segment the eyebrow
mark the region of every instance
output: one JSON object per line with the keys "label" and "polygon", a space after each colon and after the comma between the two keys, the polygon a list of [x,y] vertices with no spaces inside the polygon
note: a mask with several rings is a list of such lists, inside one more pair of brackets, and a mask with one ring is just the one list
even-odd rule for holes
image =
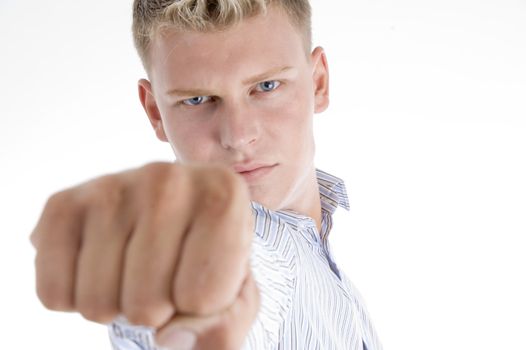
{"label": "eyebrow", "polygon": [[[289,70],[294,68],[290,66],[283,66],[285,67],[280,67],[272,69],[268,71],[249,78],[242,82],[243,85],[250,85],[264,80],[276,74],[282,73]],[[210,91],[202,89],[180,89],[176,88],[170,90],[166,92],[167,95],[186,96],[210,96],[214,94]]]}

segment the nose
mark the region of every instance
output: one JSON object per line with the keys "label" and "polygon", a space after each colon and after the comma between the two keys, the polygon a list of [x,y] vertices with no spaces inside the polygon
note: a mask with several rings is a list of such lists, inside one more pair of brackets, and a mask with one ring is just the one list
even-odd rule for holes
{"label": "nose", "polygon": [[247,106],[238,103],[238,104],[222,109],[220,117],[220,136],[222,148],[223,147],[228,150],[242,151],[256,142],[260,135],[260,124],[256,114]]}

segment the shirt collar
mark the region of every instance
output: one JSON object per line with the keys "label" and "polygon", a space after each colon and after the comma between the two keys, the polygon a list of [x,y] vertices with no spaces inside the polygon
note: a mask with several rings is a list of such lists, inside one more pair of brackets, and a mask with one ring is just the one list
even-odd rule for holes
{"label": "shirt collar", "polygon": [[348,210],[350,209],[346,187],[343,180],[318,169],[316,169],[317,178],[322,208],[324,210],[331,214],[333,214],[338,206]]}
{"label": "shirt collar", "polygon": [[[330,174],[316,168],[316,173],[322,209],[327,215],[332,215],[339,205],[346,210],[350,210],[346,187],[343,180]],[[312,219],[288,210],[282,210],[275,212],[263,207],[260,203],[252,202],[253,209],[261,213],[265,212],[270,215],[274,214],[290,224],[294,224],[295,227],[299,221],[312,221]]]}

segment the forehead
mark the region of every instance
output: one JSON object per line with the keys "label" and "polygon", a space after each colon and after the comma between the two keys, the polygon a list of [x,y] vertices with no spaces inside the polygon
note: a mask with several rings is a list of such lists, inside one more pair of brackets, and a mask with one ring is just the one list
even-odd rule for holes
{"label": "forehead", "polygon": [[155,39],[151,48],[151,63],[152,79],[164,85],[169,84],[169,80],[185,81],[186,80],[200,78],[206,81],[207,76],[222,73],[232,77],[245,74],[253,74],[255,70],[265,69],[271,66],[293,66],[304,63],[306,57],[302,34],[291,22],[288,16],[278,8],[269,8],[265,15],[258,15],[247,19],[236,25],[221,31],[206,32],[188,31],[166,31]]}

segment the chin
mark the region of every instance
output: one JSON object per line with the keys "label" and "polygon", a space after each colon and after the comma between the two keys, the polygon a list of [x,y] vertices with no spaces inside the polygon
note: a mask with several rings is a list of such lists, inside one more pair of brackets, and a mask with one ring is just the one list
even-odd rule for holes
{"label": "chin", "polygon": [[280,202],[276,200],[274,196],[270,195],[268,190],[264,190],[263,188],[249,188],[251,200],[260,204],[269,209],[273,210],[277,210],[279,207]]}

